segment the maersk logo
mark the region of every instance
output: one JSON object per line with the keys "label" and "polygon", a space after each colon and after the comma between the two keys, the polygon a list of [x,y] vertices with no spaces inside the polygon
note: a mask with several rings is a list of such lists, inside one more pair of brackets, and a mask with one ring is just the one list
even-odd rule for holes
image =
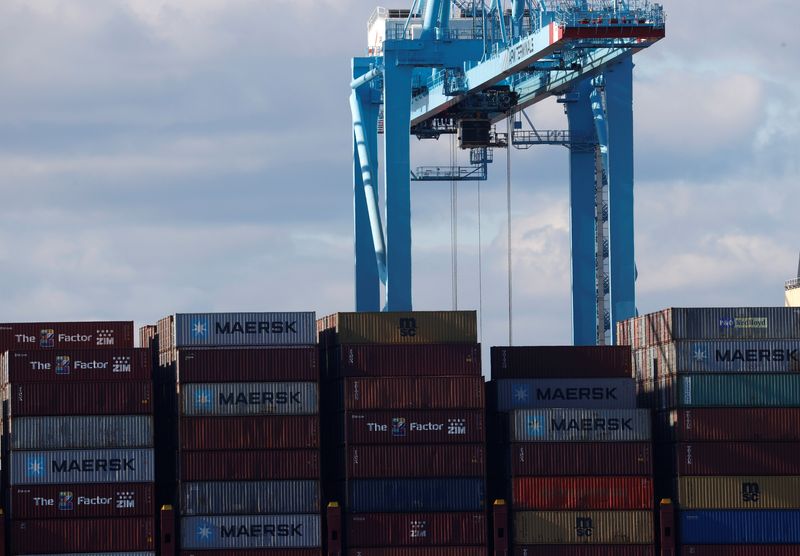
{"label": "maersk logo", "polygon": [[530,392],[528,387],[524,385],[515,385],[513,389],[513,398],[514,402],[519,403],[523,403],[529,400],[530,396]]}
{"label": "maersk logo", "polygon": [[545,418],[542,416],[533,416],[528,418],[527,423],[527,430],[529,435],[534,437],[543,436],[545,433]]}
{"label": "maersk logo", "polygon": [[797,349],[747,349],[743,350],[737,349],[730,349],[726,350],[716,350],[716,362],[796,362],[800,361]]}
{"label": "maersk logo", "polygon": [[27,458],[26,469],[26,475],[29,477],[40,477],[44,475],[46,470],[45,467],[45,461],[43,457],[39,456],[31,456]]}
{"label": "maersk logo", "polygon": [[205,523],[201,523],[197,528],[196,533],[197,538],[202,541],[211,541],[214,536],[213,528],[209,524]]}
{"label": "maersk logo", "polygon": [[192,337],[197,338],[203,338],[207,337],[209,330],[209,323],[207,319],[194,319],[191,324],[191,333]]}
{"label": "maersk logo", "polygon": [[195,395],[195,405],[197,406],[206,408],[211,406],[213,401],[213,396],[211,392],[207,390],[198,390]]}
{"label": "maersk logo", "polygon": [[692,359],[696,362],[700,363],[704,362],[708,360],[708,350],[703,347],[698,345],[693,348],[692,355]]}
{"label": "maersk logo", "polygon": [[242,322],[236,321],[232,322],[228,321],[223,323],[219,322],[215,324],[215,333],[231,335],[236,334],[285,334],[292,333],[297,334],[297,321],[248,321]]}
{"label": "maersk logo", "polygon": [[303,537],[303,524],[291,523],[282,523],[278,524],[268,524],[234,525],[228,526],[222,525],[220,528],[220,538],[237,538],[241,537],[260,538],[264,537],[268,538],[281,537]]}
{"label": "maersk logo", "polygon": [[560,420],[553,419],[552,424],[553,429],[557,431],[603,432],[607,431],[611,432],[616,431],[634,431],[632,418],[600,418],[568,419],[564,418]]}

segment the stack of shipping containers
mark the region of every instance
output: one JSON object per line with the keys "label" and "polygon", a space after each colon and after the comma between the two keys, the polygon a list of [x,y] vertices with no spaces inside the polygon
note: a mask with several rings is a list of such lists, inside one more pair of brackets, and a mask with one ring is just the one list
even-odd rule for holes
{"label": "stack of shipping containers", "polygon": [[319,370],[314,313],[214,313],[210,314],[179,314],[160,320],[156,335],[163,374],[171,381],[174,398],[174,443],[177,465],[175,490],[179,515],[179,533],[181,554],[223,555],[272,554],[284,556],[320,556],[322,550],[319,391]]}
{"label": "stack of shipping containers", "polygon": [[10,518],[10,554],[95,553],[137,552],[150,553],[155,549],[155,527],[152,363],[148,350],[133,349],[133,322],[84,323],[0,324],[0,344],[4,390],[3,463],[6,511]]}
{"label": "stack of shipping containers", "polygon": [[635,386],[631,371],[630,349],[626,347],[492,347],[492,379],[489,389],[489,421],[494,431],[491,447],[492,496],[510,501],[510,521],[514,554],[520,556],[654,556],[654,493],[650,411],[637,408]]}
{"label": "stack of shipping containers", "polygon": [[800,308],[698,308],[694,309],[669,309],[620,323],[619,339],[633,347],[634,364],[642,396],[657,408],[657,454],[659,462],[658,490],[662,496],[673,500],[678,510],[678,536],[681,554],[704,556],[731,555],[800,555],[800,343]]}
{"label": "stack of shipping containers", "polygon": [[325,460],[328,500],[340,503],[344,511],[343,520],[345,553],[352,556],[486,556],[487,548],[485,399],[475,312],[418,312],[410,313],[339,313],[320,320],[318,325],[325,366],[323,392],[326,429]]}

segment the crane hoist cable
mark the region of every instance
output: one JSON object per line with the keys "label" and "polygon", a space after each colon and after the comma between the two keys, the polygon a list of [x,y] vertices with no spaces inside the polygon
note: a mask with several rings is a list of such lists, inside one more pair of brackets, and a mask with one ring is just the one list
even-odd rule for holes
{"label": "crane hoist cable", "polygon": [[452,177],[450,184],[451,222],[451,282],[452,304],[453,311],[458,309],[458,184],[456,179],[457,163],[457,148],[455,139],[455,135],[450,135],[450,162]]}
{"label": "crane hoist cable", "polygon": [[507,155],[506,160],[507,179],[506,190],[507,212],[507,262],[508,284],[508,326],[509,346],[513,346],[513,310],[512,279],[512,225],[511,202],[511,141],[513,130],[513,125],[512,116],[507,117],[507,128],[508,144],[506,150]]}
{"label": "crane hoist cable", "polygon": [[[483,328],[482,293],[482,241],[481,218],[481,198],[482,188],[479,181],[477,184],[477,217],[478,239],[478,282],[479,310],[478,314],[479,320],[479,342],[483,342]],[[800,278],[800,267],[799,265],[798,275]]]}

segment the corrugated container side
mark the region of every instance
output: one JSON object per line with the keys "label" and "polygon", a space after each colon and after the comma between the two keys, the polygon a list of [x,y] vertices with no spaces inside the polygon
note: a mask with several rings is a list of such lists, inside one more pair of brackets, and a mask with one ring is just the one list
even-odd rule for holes
{"label": "corrugated container side", "polygon": [[632,378],[621,378],[618,379],[497,379],[497,409],[504,412],[516,409],[555,408],[611,409],[636,409],[636,384]]}
{"label": "corrugated container side", "polygon": [[45,382],[49,384],[60,382],[148,381],[152,379],[153,368],[151,351],[147,349],[116,348],[86,350],[54,350],[10,351],[6,357],[7,365],[3,365],[2,383],[35,382]]}
{"label": "corrugated container side", "polygon": [[11,521],[11,549],[13,554],[34,554],[83,552],[152,551],[155,547],[155,524],[153,518],[119,518],[101,519],[92,519],[78,520],[72,519]]}
{"label": "corrugated container side", "polygon": [[798,556],[800,553],[800,546],[796,545],[786,545],[767,544],[763,545],[683,545],[679,547],[679,554],[686,556]]}
{"label": "corrugated container side", "polygon": [[138,345],[143,348],[151,347],[151,344],[157,335],[157,325],[144,325],[139,328]]}
{"label": "corrugated container side", "polygon": [[482,377],[402,377],[400,378],[346,378],[341,382],[344,400],[340,407],[346,410],[360,411],[365,410],[406,409],[482,409],[485,405],[485,384]]}
{"label": "corrugated container side", "polygon": [[322,548],[293,548],[291,549],[281,549],[279,553],[271,549],[253,549],[203,550],[183,550],[178,552],[179,556],[279,556],[322,556]]}
{"label": "corrugated container side", "polygon": [[323,345],[346,344],[437,344],[456,343],[477,344],[477,311],[416,311],[414,312],[382,312],[338,313],[325,317],[321,326],[320,340]]}
{"label": "corrugated container side", "polygon": [[659,440],[667,441],[800,441],[800,427],[796,427],[800,419],[800,409],[796,408],[697,408],[693,409],[680,409],[661,413],[658,422]]}
{"label": "corrugated container side", "polygon": [[345,451],[347,477],[341,472],[337,478],[343,479],[397,477],[484,477],[486,472],[485,450],[482,444],[473,445],[450,445],[388,446],[350,446]]}
{"label": "corrugated container side", "polygon": [[250,516],[217,516],[185,517],[180,520],[180,530],[181,546],[183,550],[251,548],[295,548],[320,547],[322,540],[320,515],[252,515]]}
{"label": "corrugated container side", "polygon": [[54,388],[52,384],[40,383],[18,383],[8,385],[3,394],[8,401],[9,417],[61,415],[91,415],[114,414],[121,415],[150,414],[153,410],[153,388],[151,382],[102,382],[98,383],[63,383]]}
{"label": "corrugated container side", "polygon": [[316,321],[314,312],[247,312],[245,313],[196,313],[176,314],[174,320],[174,343],[161,343],[161,349],[174,347],[181,348],[185,347],[272,346],[312,345],[316,343]]}
{"label": "corrugated container side", "polygon": [[648,442],[628,442],[622,443],[604,442],[602,443],[551,443],[547,445],[527,443],[513,444],[509,447],[510,453],[510,472],[512,476],[570,476],[577,475],[644,476],[651,475],[653,471],[653,454],[652,445]]}
{"label": "corrugated container side", "polygon": [[180,384],[181,414],[187,416],[218,415],[313,415],[319,412],[319,399],[318,384],[311,382],[265,382],[261,383],[224,383]]}
{"label": "corrugated container side", "polygon": [[480,410],[396,410],[388,411],[353,412],[344,414],[344,437],[340,440],[349,444],[368,444],[483,443],[486,438],[484,413]]}
{"label": "corrugated container side", "polygon": [[92,321],[88,322],[51,322],[29,323],[0,323],[0,353],[9,350],[67,349],[134,348],[134,327],[132,321]]}
{"label": "corrugated container side", "polygon": [[319,513],[321,505],[320,498],[320,482],[312,480],[295,480],[293,481],[262,481],[246,482],[242,481],[226,482],[185,482],[180,485],[181,502],[180,507],[181,514],[191,516],[195,515],[262,514],[296,514]]}
{"label": "corrugated container side", "polygon": [[800,511],[794,510],[686,510],[677,514],[680,543],[685,545],[694,544],[800,544]]}
{"label": "corrugated container side", "polygon": [[685,375],[661,379],[653,385],[656,391],[659,408],[695,407],[800,407],[800,374],[764,374]]}
{"label": "corrugated container side", "polygon": [[677,502],[682,509],[800,509],[800,477],[736,476],[725,476],[721,477],[681,477],[676,480]]}
{"label": "corrugated container side", "polygon": [[346,545],[350,547],[415,546],[479,545],[486,545],[487,539],[488,523],[486,513],[420,513],[382,514],[352,514],[345,517]]}
{"label": "corrugated container side", "polygon": [[523,545],[514,547],[512,554],[515,556],[655,556],[655,547],[651,545],[583,545],[579,546],[573,545]]}
{"label": "corrugated container side", "polygon": [[491,347],[492,379],[524,378],[632,378],[631,351],[629,346],[524,346],[504,347]]}
{"label": "corrugated container side", "polygon": [[650,544],[654,542],[654,526],[653,513],[649,511],[522,511],[513,513],[514,539],[516,544]]}
{"label": "corrugated container side", "polygon": [[244,450],[226,451],[190,451],[182,450],[179,454],[179,478],[184,481],[257,481],[267,477],[271,479],[318,479],[321,474],[319,450],[262,450],[248,451]]}
{"label": "corrugated container side", "polygon": [[512,480],[513,496],[512,500],[514,509],[573,510],[589,509],[600,510],[627,510],[652,509],[654,503],[653,480],[645,477],[517,477]]}
{"label": "corrugated container side", "polygon": [[145,516],[152,517],[155,512],[155,498],[154,485],[150,483],[112,483],[106,484],[16,486],[10,488],[8,492],[9,506],[7,510],[11,519],[47,519]]}
{"label": "corrugated container side", "polygon": [[8,420],[9,445],[12,450],[103,448],[128,448],[153,447],[153,421],[151,415],[102,416],[39,417],[19,417]]}
{"label": "corrugated container side", "polygon": [[675,471],[681,475],[800,475],[800,442],[741,442],[735,443],[713,442],[700,442],[698,443],[682,443],[674,445]]}
{"label": "corrugated container side", "polygon": [[180,450],[245,450],[313,448],[319,447],[319,416],[277,416],[219,417],[185,417],[180,420]]}
{"label": "corrugated container side", "polygon": [[154,478],[153,449],[118,449],[113,450],[47,451],[22,451],[9,453],[9,485],[56,484],[113,483],[133,483],[152,482]]}
{"label": "corrugated container side", "polygon": [[347,556],[486,556],[486,547],[468,546],[451,546],[449,547],[404,547],[400,548],[384,547],[363,548],[351,549],[342,552]]}
{"label": "corrugated container side", "polygon": [[673,339],[795,339],[800,338],[800,309],[783,307],[740,307],[736,308],[673,308],[666,310],[663,318],[655,317],[656,336],[659,343]]}
{"label": "corrugated container side", "polygon": [[193,349],[182,348],[178,354],[177,380],[184,383],[231,382],[291,381],[319,381],[320,372],[317,346],[312,347],[290,347],[247,349],[216,348]]}
{"label": "corrugated container side", "polygon": [[384,479],[352,480],[347,483],[348,495],[348,511],[355,513],[406,512],[470,512],[483,511],[486,505],[484,480],[475,478],[459,478],[457,479]]}
{"label": "corrugated container side", "polygon": [[[155,556],[156,552],[147,552],[141,551],[139,552],[100,552],[78,553],[73,553],[59,554],[56,556]],[[32,556],[42,556],[40,555],[29,555]]]}
{"label": "corrugated container side", "polygon": [[397,376],[481,376],[481,349],[479,344],[435,344],[401,345],[384,344],[372,345],[359,345],[349,344],[326,349],[327,368],[326,375],[331,378],[342,377]]}
{"label": "corrugated container side", "polygon": [[614,410],[540,409],[538,410],[515,410],[510,415],[512,442],[599,442],[640,441],[649,440],[651,436],[651,423],[649,410]]}

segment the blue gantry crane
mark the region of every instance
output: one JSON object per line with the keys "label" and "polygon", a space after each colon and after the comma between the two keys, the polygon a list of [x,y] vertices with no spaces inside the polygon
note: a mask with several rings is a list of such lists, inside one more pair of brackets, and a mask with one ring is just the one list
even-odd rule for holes
{"label": "blue gantry crane", "polygon": [[[573,342],[578,346],[614,341],[615,323],[635,315],[635,269],[634,257],[632,56],[666,36],[663,6],[646,0],[509,0],[507,9],[505,0],[415,0],[409,10],[376,9],[368,23],[368,56],[353,58],[350,102],[354,134],[354,210],[356,311],[407,311],[412,309],[411,212],[411,182],[485,180],[495,149],[564,144],[570,151],[570,186]],[[444,134],[456,134],[460,149],[470,149],[469,165],[411,168],[410,137],[437,139]],[[566,107],[568,130],[537,130],[522,110],[551,96]],[[378,134],[383,133],[385,233],[378,193]],[[505,133],[497,132],[494,124],[504,120],[511,122]],[[381,304],[381,283],[386,297]]]}

